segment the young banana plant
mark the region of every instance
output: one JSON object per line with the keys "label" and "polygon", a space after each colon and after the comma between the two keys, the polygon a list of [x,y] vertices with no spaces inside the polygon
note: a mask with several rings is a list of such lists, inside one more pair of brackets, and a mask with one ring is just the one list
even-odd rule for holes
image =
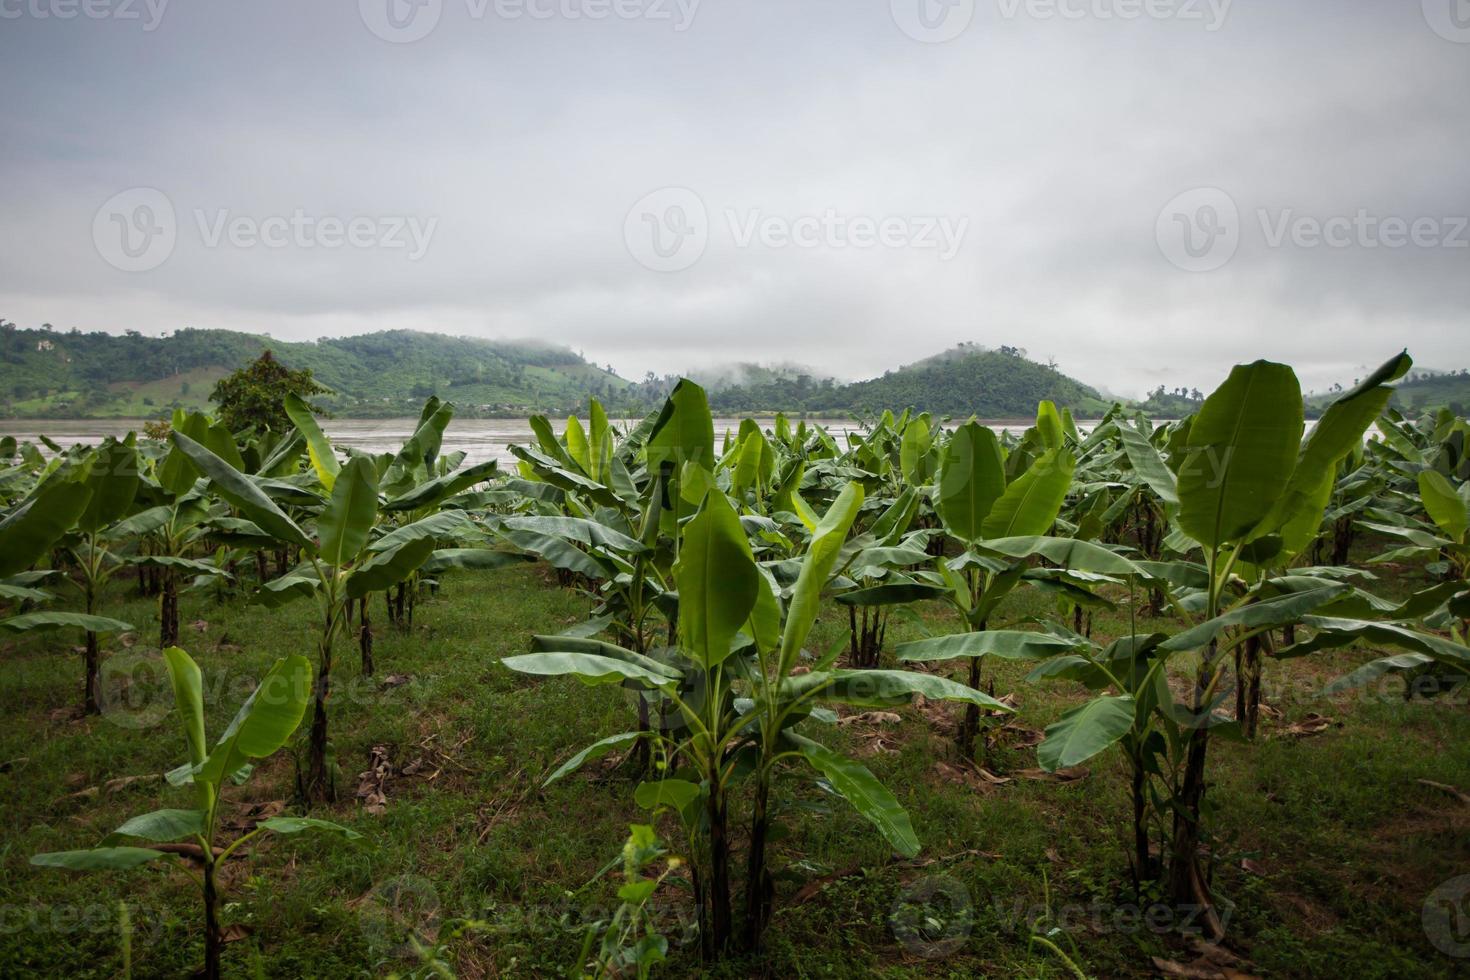
{"label": "young banana plant", "polygon": [[[1037,754],[1047,768],[1076,765],[1123,738],[1134,768],[1136,873],[1145,877],[1149,865],[1139,809],[1146,781],[1163,775],[1169,830],[1168,894],[1177,905],[1199,907],[1211,932],[1221,931],[1200,857],[1207,751],[1211,735],[1234,735],[1241,723],[1215,713],[1225,698],[1223,660],[1273,629],[1302,621],[1315,611],[1362,603],[1353,586],[1328,576],[1273,576],[1314,539],[1341,460],[1350,453],[1393,393],[1389,385],[1408,371],[1409,359],[1401,354],[1332,404],[1304,442],[1300,387],[1290,367],[1263,361],[1236,367],[1188,425],[1174,468],[1150,457],[1154,447],[1146,443],[1129,450],[1136,467],[1159,483],[1160,497],[1178,499],[1177,530],[1195,543],[1205,557],[1202,563],[1137,562],[1138,572],[1156,586],[1175,590],[1174,607],[1193,610],[1200,621],[1172,636],[1131,634],[1098,656],[1086,647],[1033,673],[1033,677],[1071,677],[1105,693],[1072,710],[1050,727]],[[1177,703],[1164,682],[1169,661],[1177,654],[1194,654],[1193,691],[1187,703]]]}
{"label": "young banana plant", "polygon": [[[58,574],[53,570],[29,570],[44,557],[75,527],[90,503],[92,492],[87,483],[62,478],[39,483],[0,519],[0,600],[28,604],[50,601],[54,596],[37,586]],[[66,628],[80,629],[93,637],[101,633],[132,630],[132,625],[122,621],[86,613],[41,610],[0,618],[0,635],[20,635]],[[95,697],[95,683],[89,662],[85,691]]]}
{"label": "young banana plant", "polygon": [[[1028,466],[1008,478],[1008,461],[993,431],[973,420],[954,430],[943,448],[934,499],[945,532],[960,549],[958,557],[937,559],[933,576],[944,588],[943,595],[963,619],[968,632],[902,644],[896,650],[899,661],[969,660],[968,685],[979,689],[984,656],[1027,659],[1069,647],[1057,638],[1039,639],[1037,634],[990,630],[989,623],[1000,604],[1022,581],[1059,581],[1057,569],[1032,569],[1033,559],[1043,557],[1062,570],[1104,575],[1127,574],[1137,569],[1115,552],[1091,542],[1049,536],[1072,482],[1076,459],[1068,446],[1061,418],[1044,404],[1036,426],[1042,447]],[[979,705],[969,705],[956,736],[962,754],[973,754],[980,721]]]}
{"label": "young banana plant", "polygon": [[309,535],[273,501],[255,480],[183,433],[174,432],[170,439],[208,477],[214,490],[261,529],[299,552],[303,560],[286,575],[265,584],[256,597],[272,607],[310,596],[317,600],[322,627],[318,640],[318,658],[306,769],[300,789],[307,802],[328,802],[336,798],[335,767],[329,758],[328,709],[335,643],[346,626],[348,603],[401,582],[428,560],[445,528],[435,517],[403,526],[377,539],[371,537],[379,511],[377,471],[372,460],[359,455],[340,465],[333,454],[310,453],[314,468],[329,497],[321,505],[315,521],[315,537]]}
{"label": "young banana plant", "polygon": [[[84,616],[94,616],[106,585],[124,563],[113,551],[131,542],[117,535],[114,526],[134,510],[139,484],[139,469],[134,437],[130,434],[124,442],[109,438],[95,449],[71,458],[53,474],[52,479],[70,479],[79,482],[86,490],[88,499],[70,532],[62,541],[77,571],[77,579],[72,581],[82,593]],[[100,713],[101,707],[99,633],[88,628],[85,633],[85,661],[84,714]]]}
{"label": "young banana plant", "polygon": [[91,849],[35,854],[30,861],[32,865],[78,871],[124,871],[161,859],[176,861],[200,886],[203,908],[205,948],[203,975],[207,980],[219,980],[224,936],[221,928],[218,871],[241,848],[265,833],[294,834],[307,830],[326,830],[354,840],[362,835],[334,823],[309,818],[281,816],[260,821],[252,830],[226,843],[219,823],[225,785],[243,783],[257,762],[274,754],[290,737],[302,720],[311,687],[311,666],[303,656],[278,659],[240,709],[212,749],[206,744],[201,671],[185,651],[173,646],[163,652],[183,730],[188,760],[166,775],[173,786],[193,786],[195,806],[189,809],[161,809],[131,818]]}
{"label": "young banana plant", "polygon": [[996,710],[1008,709],[979,692],[932,675],[899,671],[831,669],[836,651],[799,673],[804,645],[817,616],[820,600],[862,503],[863,491],[854,483],[840,493],[813,532],[788,601],[783,604],[774,580],[758,566],[737,511],[719,488],[709,488],[680,535],[674,578],[678,593],[678,648],[661,660],[607,643],[559,636],[534,638],[535,653],[504,659],[507,668],[533,675],[574,675],[590,683],[633,683],[660,694],[676,707],[678,725],[671,730],[630,732],[606,738],[582,750],[547,779],[557,781],[590,759],[646,739],[653,744],[667,778],[641,785],[635,795],[642,806],[675,808],[702,857],[695,882],[706,955],[723,956],[732,942],[730,803],[742,779],[753,779],[752,823],[747,863],[745,944],[757,947],[769,917],[773,889],[766,865],[775,772],[790,760],[804,761],[824,777],[903,854],[912,855],[920,848],[907,813],[865,767],[794,729],[824,702],[886,707],[904,703],[915,695],[964,701]]}
{"label": "young banana plant", "polygon": [[[158,576],[160,649],[177,644],[179,633],[178,576],[182,571],[209,576],[227,576],[227,572],[210,562],[188,557],[187,553],[206,536],[206,521],[214,510],[226,510],[225,505],[210,500],[198,482],[200,473],[177,447],[173,447],[144,474],[139,500],[156,502],[119,525],[118,532],[148,541],[147,553],[131,556],[127,563],[154,570]],[[202,413],[187,413],[175,411],[171,428],[211,448],[215,453],[242,471],[245,466],[232,435],[221,423],[213,423]],[[216,515],[222,527],[228,529],[232,521],[249,524],[222,513]]]}

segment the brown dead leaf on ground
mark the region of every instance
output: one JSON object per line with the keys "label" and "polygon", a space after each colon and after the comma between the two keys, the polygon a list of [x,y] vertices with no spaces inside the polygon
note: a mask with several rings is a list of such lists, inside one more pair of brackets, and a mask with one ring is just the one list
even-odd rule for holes
{"label": "brown dead leaf on ground", "polygon": [[374,745],[370,751],[370,761],[369,768],[359,774],[356,797],[364,802],[364,811],[378,816],[386,811],[387,797],[386,784],[392,773],[389,749],[386,745]]}
{"label": "brown dead leaf on ground", "polygon": [[[157,781],[163,778],[163,774],[146,774],[144,775],[117,777],[101,784],[87,787],[63,797],[63,801],[91,799],[101,794],[111,794],[136,783]],[[67,785],[76,785],[85,779],[85,775],[77,773],[68,777]]]}
{"label": "brown dead leaf on ground", "polygon": [[881,755],[896,755],[900,754],[900,749],[896,747],[887,739],[875,732],[862,739],[854,750],[854,754],[861,758],[868,758]]}
{"label": "brown dead leaf on ground", "polygon": [[286,810],[285,802],[281,800],[271,800],[252,803],[237,809],[236,813],[224,821],[222,826],[227,829],[243,832],[252,831],[261,821],[282,815]]}
{"label": "brown dead leaf on ground", "polygon": [[844,726],[852,724],[861,725],[892,725],[901,723],[902,719],[898,713],[874,710],[846,716],[838,719],[838,726]]}
{"label": "brown dead leaf on ground", "polygon": [[1312,711],[1295,723],[1284,726],[1278,731],[1279,735],[1294,738],[1300,738],[1318,735],[1332,727],[1341,727],[1342,723]]}
{"label": "brown dead leaf on ground", "polygon": [[1161,976],[1184,978],[1188,980],[1257,980],[1252,964],[1218,945],[1213,945],[1196,939],[1191,942],[1191,950],[1196,958],[1186,963],[1169,960],[1158,956],[1152,957],[1152,963]]}
{"label": "brown dead leaf on ground", "polygon": [[1078,766],[1049,772],[1038,768],[1025,769],[1016,771],[1015,776],[1022,779],[1045,782],[1068,783],[1084,779],[1090,776],[1090,768]]}
{"label": "brown dead leaf on ground", "polygon": [[1010,777],[1000,776],[967,760],[958,765],[940,761],[935,763],[934,770],[941,780],[954,784],[967,786],[985,792],[993,791],[995,787],[1011,782]]}
{"label": "brown dead leaf on ground", "polygon": [[949,704],[942,701],[931,701],[922,695],[914,695],[911,705],[930,727],[947,732],[953,729],[956,722],[955,717]]}
{"label": "brown dead leaf on ground", "polygon": [[817,877],[802,885],[793,896],[791,900],[791,905],[798,905],[803,904],[813,898],[833,882],[861,873],[864,866],[860,863]]}
{"label": "brown dead leaf on ground", "polygon": [[1416,782],[1425,786],[1442,791],[1456,798],[1461,802],[1466,804],[1470,804],[1470,795],[1451,785],[1426,779],[1417,779]]}
{"label": "brown dead leaf on ground", "polygon": [[1004,744],[1013,748],[1025,748],[1037,746],[1044,740],[1044,732],[1015,723],[1008,723],[995,731],[995,742]]}

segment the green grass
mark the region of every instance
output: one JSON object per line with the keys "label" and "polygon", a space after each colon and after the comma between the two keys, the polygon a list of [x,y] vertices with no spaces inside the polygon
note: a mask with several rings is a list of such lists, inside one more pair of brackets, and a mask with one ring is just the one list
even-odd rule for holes
{"label": "green grass", "polygon": [[[599,765],[543,790],[544,776],[578,747],[631,726],[633,707],[620,692],[563,679],[533,680],[499,667],[498,658],[526,650],[530,633],[558,631],[586,616],[587,600],[559,587],[542,565],[499,572],[446,577],[441,594],[421,600],[411,634],[388,628],[376,606],[378,684],[360,679],[355,645],[339,650],[332,721],[344,800],[321,814],[364,833],[362,845],[306,836],[263,843],[225,873],[226,920],[254,930],[226,951],[227,975],[293,976],[371,976],[415,966],[383,940],[385,895],[428,894],[441,920],[477,919],[478,927],[458,935],[446,920],[439,934],[461,977],[560,976],[580,945],[572,922],[610,907],[613,885],[593,877],[618,853],[630,822],[641,821],[628,766]],[[893,860],[877,834],[848,807],[795,773],[777,783],[785,836],[772,844],[779,904],[763,964],[729,963],[718,977],[1064,977],[1059,961],[1027,945],[1024,921],[1050,888],[1089,976],[1151,976],[1150,955],[1188,958],[1178,940],[1113,919],[1128,912],[1126,770],[1114,751],[1096,759],[1087,778],[1060,785],[1017,776],[1036,762],[1018,727],[1003,735],[988,764],[1011,781],[997,786],[948,782],[937,764],[955,762],[948,725],[931,708],[903,708],[898,726],[805,724],[807,731],[859,755],[907,805],[925,849],[916,861]],[[1227,945],[1265,975],[1297,977],[1450,977],[1468,965],[1434,951],[1419,924],[1423,900],[1439,882],[1470,871],[1470,807],[1417,779],[1470,788],[1470,714],[1462,703],[1409,704],[1391,697],[1316,698],[1316,686],[1367,657],[1360,649],[1269,665],[1268,701],[1278,710],[1255,745],[1211,744],[1217,889],[1234,907]],[[31,853],[90,846],[132,814],[190,803],[187,793],[150,778],[108,791],[108,780],[159,774],[182,759],[174,717],[146,726],[168,694],[140,682],[133,712],[76,720],[82,665],[66,636],[0,645],[0,861],[0,976],[117,977],[121,965],[115,902],[132,905],[134,976],[181,976],[200,956],[198,896],[183,874],[154,868],[108,877],[30,868]],[[309,603],[272,610],[198,591],[183,596],[183,643],[205,670],[210,733],[217,733],[274,657],[313,650],[315,618]],[[968,897],[972,926],[944,956],[898,941],[889,916],[903,897],[929,887]],[[1082,696],[1072,685],[1025,686],[1020,665],[985,670],[997,694],[1015,692],[1020,728],[1039,730]],[[368,814],[353,795],[374,746],[384,746],[395,769],[422,759],[419,775],[390,778],[385,813]],[[113,655],[144,660],[157,629],[155,607],[120,584],[102,610],[139,626],[137,646],[112,641]],[[293,760],[282,752],[229,798],[237,819],[251,805],[291,799]],[[666,976],[701,974],[680,922],[690,903],[673,887],[661,907],[675,951]],[[958,625],[932,604],[916,623],[893,619],[888,644]],[[1342,723],[1310,738],[1290,739],[1280,728],[1315,711]],[[1019,596],[1006,610],[1006,622],[1057,614],[1043,598]],[[812,646],[823,649],[845,637],[845,618],[834,608],[820,621]],[[1127,631],[1125,612],[1097,618],[1095,636]],[[824,874],[831,880],[797,899],[798,888]],[[410,681],[382,690],[390,674]],[[683,850],[675,827],[660,828]]]}

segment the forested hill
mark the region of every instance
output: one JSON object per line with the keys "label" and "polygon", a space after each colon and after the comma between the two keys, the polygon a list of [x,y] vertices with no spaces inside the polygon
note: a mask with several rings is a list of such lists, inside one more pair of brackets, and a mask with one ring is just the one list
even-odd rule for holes
{"label": "forested hill", "polygon": [[[412,416],[431,393],[456,403],[462,417],[556,415],[585,410],[588,397],[597,397],[614,415],[637,416],[659,406],[678,376],[654,377],[635,384],[565,348],[528,341],[494,341],[401,330],[308,342],[280,342],[261,335],[219,330],[183,329],[166,338],[21,328],[0,322],[0,415],[25,418],[158,417],[178,406],[204,409],[217,381],[269,349],[288,369],[308,368],[332,393],[317,400],[339,417]],[[791,367],[742,366],[738,380],[694,377],[707,385],[715,412],[733,414],[783,411],[818,416],[871,416],[908,407],[956,417],[1015,418],[1033,417],[1038,402],[1047,398],[1084,416],[1106,408],[1094,390],[1009,346],[993,350],[967,344],[866,381],[845,384]]]}
{"label": "forested hill", "polygon": [[534,342],[492,341],[402,330],[300,343],[280,342],[264,336],[233,331],[182,329],[167,337],[27,329],[7,324],[0,331],[0,411],[11,417],[152,417],[174,406],[204,407],[217,381],[269,349],[287,368],[307,368],[334,393],[318,400],[337,415],[367,417],[415,414],[430,393],[455,401],[463,415],[524,415],[536,411],[565,412],[585,405],[589,395],[614,403],[631,384],[568,349]]}
{"label": "forested hill", "polygon": [[712,391],[711,402],[716,411],[736,413],[799,409],[815,415],[849,414],[861,417],[909,407],[943,416],[966,417],[973,415],[993,419],[1033,417],[1039,400],[1051,400],[1083,416],[1104,412],[1108,405],[1095,390],[1049,366],[1027,359],[1024,351],[1009,347],[990,349],[964,344],[938,355],[892,370],[877,378],[845,384],[802,374],[725,387]]}

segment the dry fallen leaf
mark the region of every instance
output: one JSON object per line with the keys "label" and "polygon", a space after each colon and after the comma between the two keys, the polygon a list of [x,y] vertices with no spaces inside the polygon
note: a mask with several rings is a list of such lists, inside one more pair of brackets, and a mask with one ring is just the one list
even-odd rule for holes
{"label": "dry fallen leaf", "polygon": [[1255,967],[1219,945],[1196,940],[1191,945],[1197,958],[1187,964],[1152,956],[1152,962],[1161,975],[1168,977],[1179,977],[1188,980],[1258,980],[1249,970]]}
{"label": "dry fallen leaf", "polygon": [[1416,780],[1419,784],[1440,790],[1459,799],[1463,803],[1470,804],[1470,795],[1453,786],[1447,784],[1425,779]]}
{"label": "dry fallen leaf", "polygon": [[1068,783],[1086,778],[1090,775],[1090,769],[1079,766],[1070,768],[1061,769],[1051,772],[1037,768],[1019,770],[1015,773],[1017,777],[1030,780],[1048,782]]}
{"label": "dry fallen leaf", "polygon": [[374,745],[370,751],[370,768],[359,774],[356,797],[364,802],[364,808],[368,813],[378,815],[386,811],[386,781],[392,773],[388,747],[384,745]]}
{"label": "dry fallen leaf", "polygon": [[850,724],[872,724],[876,725],[901,723],[902,719],[898,713],[874,710],[839,718],[838,723],[840,727]]}
{"label": "dry fallen leaf", "polygon": [[253,928],[248,925],[236,923],[225,927],[221,930],[221,939],[223,943],[227,944],[243,940],[249,937],[253,932]]}
{"label": "dry fallen leaf", "polygon": [[863,869],[861,864],[856,864],[847,868],[814,878],[802,886],[792,897],[791,904],[796,905],[803,904],[819,893],[828,885],[834,882],[860,873]]}
{"label": "dry fallen leaf", "polygon": [[1314,712],[1307,714],[1301,721],[1282,727],[1280,734],[1296,738],[1306,737],[1319,734],[1330,727],[1340,727],[1341,723]]}
{"label": "dry fallen leaf", "polygon": [[274,801],[264,801],[250,804],[226,820],[223,825],[229,829],[243,832],[247,832],[254,829],[260,821],[284,814],[285,810],[285,801],[276,800]]}

